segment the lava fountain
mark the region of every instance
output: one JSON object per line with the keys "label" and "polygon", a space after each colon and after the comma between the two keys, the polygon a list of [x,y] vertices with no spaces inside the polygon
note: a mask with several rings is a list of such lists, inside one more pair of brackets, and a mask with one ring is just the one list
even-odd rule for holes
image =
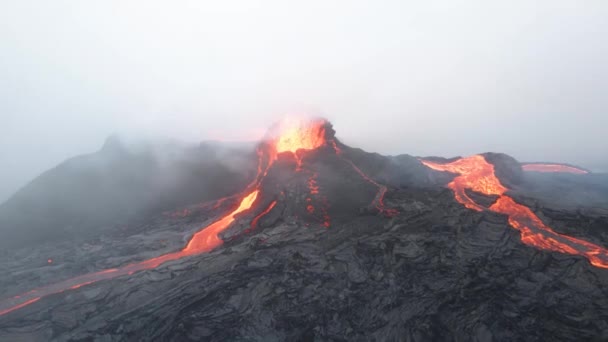
{"label": "lava fountain", "polygon": [[[17,296],[0,301],[0,316],[24,307],[38,301],[43,297],[88,285],[97,282],[125,275],[130,275],[139,271],[155,268],[167,262],[208,252],[222,245],[224,241],[217,235],[225,230],[234,222],[237,215],[250,210],[259,196],[261,179],[267,174],[270,167],[281,153],[292,153],[298,162],[298,168],[301,168],[301,157],[297,154],[304,150],[313,150],[326,144],[325,137],[325,126],[327,122],[321,118],[316,120],[285,120],[273,128],[263,144],[259,145],[257,152],[259,159],[258,172],[252,184],[247,187],[241,194],[241,200],[239,206],[215,222],[203,228],[194,234],[186,246],[181,250],[117,268],[104,270],[83,275],[33,290]],[[252,229],[256,226],[258,220],[272,210],[277,201],[254,217],[250,224]]]}
{"label": "lava fountain", "polygon": [[494,165],[490,163],[481,155],[476,155],[460,159],[450,163],[443,164],[421,159],[423,164],[432,169],[439,171],[445,171],[459,174],[447,185],[454,193],[455,199],[466,207],[478,211],[482,211],[486,209],[475,202],[467,195],[465,190],[469,189],[487,195],[495,195],[499,198],[488,210],[507,215],[509,224],[520,232],[522,243],[540,249],[574,255],[579,255],[587,258],[592,265],[601,268],[608,268],[608,250],[602,247],[589,242],[558,233],[547,226],[527,207],[517,203],[510,197],[504,194],[509,190],[500,181],[494,171]]}
{"label": "lava fountain", "polygon": [[316,149],[326,144],[326,133],[325,126],[327,122],[323,119],[293,119],[289,118],[280,122],[272,128],[266,138],[270,146],[270,154],[271,162],[275,160],[280,154],[289,153],[293,155],[297,162],[297,169],[300,170],[302,166],[301,152]]}

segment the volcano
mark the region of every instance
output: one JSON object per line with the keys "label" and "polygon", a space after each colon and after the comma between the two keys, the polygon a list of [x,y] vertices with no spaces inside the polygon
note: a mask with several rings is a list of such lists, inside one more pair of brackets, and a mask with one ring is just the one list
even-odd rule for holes
{"label": "volcano", "polygon": [[0,302],[0,335],[1,339],[50,340],[339,340],[366,339],[388,340],[471,339],[482,340],[608,338],[607,314],[608,252],[606,248],[608,220],[607,189],[595,187],[573,207],[551,202],[552,193],[527,185],[557,180],[538,181],[528,173],[558,173],[583,184],[608,184],[608,178],[570,165],[530,163],[522,164],[505,155],[489,153],[462,158],[419,158],[407,155],[388,157],[349,147],[337,139],[332,125],[326,119],[293,119],[275,124],[251,154],[242,153],[243,168],[254,170],[236,181],[244,186],[236,193],[188,206],[178,205],[167,212],[143,216],[135,227],[121,224],[121,230],[100,230],[98,235],[14,247],[2,257],[4,276],[0,285],[4,295]]}

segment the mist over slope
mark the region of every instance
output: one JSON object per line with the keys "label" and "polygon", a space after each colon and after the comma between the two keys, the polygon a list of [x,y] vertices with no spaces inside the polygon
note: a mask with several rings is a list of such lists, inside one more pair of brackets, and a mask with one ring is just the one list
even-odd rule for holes
{"label": "mist over slope", "polygon": [[234,194],[246,184],[255,172],[256,163],[253,145],[212,142],[204,142],[199,145],[190,145],[167,141],[148,141],[135,144],[125,143],[115,136],[110,136],[98,152],[71,158],[33,180],[0,206],[0,245],[6,247],[77,236],[99,236],[106,229],[115,229],[117,224],[127,224],[131,221],[144,219],[149,215]]}

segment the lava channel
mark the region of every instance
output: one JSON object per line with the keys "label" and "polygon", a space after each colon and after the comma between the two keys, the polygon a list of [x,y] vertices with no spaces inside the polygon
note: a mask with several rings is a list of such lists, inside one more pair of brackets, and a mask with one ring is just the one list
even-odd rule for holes
{"label": "lava channel", "polygon": [[562,173],[583,174],[588,174],[589,172],[585,170],[571,166],[567,165],[559,164],[550,164],[532,163],[527,164],[522,164],[522,168],[524,171],[528,171],[548,173]]}
{"label": "lava channel", "polygon": [[[170,253],[139,262],[130,264],[117,268],[109,269],[83,275],[33,290],[21,295],[16,296],[0,301],[0,316],[14,311],[36,302],[46,296],[63,292],[71,289],[75,289],[101,281],[125,275],[130,275],[136,272],[155,268],[167,262],[208,252],[223,244],[223,240],[217,235],[228,228],[235,219],[235,216],[250,209],[258,197],[261,182],[280,153],[292,153],[298,161],[298,169],[301,165],[301,160],[297,153],[303,150],[311,150],[325,145],[325,120],[320,119],[311,121],[300,120],[296,121],[284,121],[273,131],[272,135],[263,146],[257,150],[259,159],[258,172],[252,183],[248,188],[254,189],[244,194],[239,206],[231,212],[212,224],[203,228],[193,236],[185,247],[180,251]],[[270,211],[277,202],[273,202],[267,209],[253,219],[250,227],[255,227],[259,219]],[[264,169],[261,164],[267,159],[267,164]],[[218,207],[223,199],[217,202]]]}
{"label": "lava channel", "polygon": [[345,161],[350,164],[353,169],[366,181],[377,187],[378,187],[378,191],[372,203],[380,213],[390,217],[398,215],[399,212],[395,209],[386,209],[384,202],[384,198],[388,189],[386,186],[379,183],[374,180],[366,174],[349,159],[343,156],[342,150],[338,148],[337,144],[333,140],[333,147],[337,155],[341,157]]}
{"label": "lava channel", "polygon": [[258,190],[254,190],[243,198],[238,208],[233,211],[219,220],[197,232],[191,239],[185,248],[180,251],[170,253],[139,262],[126,265],[119,268],[109,269],[76,277],[31,291],[21,295],[10,298],[0,302],[0,316],[31,304],[46,296],[63,292],[67,290],[74,289],[97,282],[125,275],[130,275],[139,271],[155,268],[164,263],[182,258],[207,252],[221,245],[224,242],[216,235],[228,227],[235,219],[236,215],[250,208],[256,199],[258,194]]}
{"label": "lava channel", "polygon": [[466,207],[478,211],[486,210],[474,201],[466,194],[465,189],[469,189],[487,195],[494,195],[499,196],[497,201],[488,209],[491,211],[507,215],[509,224],[520,232],[522,243],[539,249],[586,257],[592,265],[601,268],[608,268],[608,250],[602,247],[586,241],[558,233],[547,226],[527,207],[517,203],[510,197],[504,194],[509,190],[500,181],[495,174],[493,165],[480,155],[475,155],[470,157],[459,159],[450,163],[443,164],[421,159],[423,164],[432,169],[439,171],[445,171],[459,174],[447,185],[454,193],[455,199]]}

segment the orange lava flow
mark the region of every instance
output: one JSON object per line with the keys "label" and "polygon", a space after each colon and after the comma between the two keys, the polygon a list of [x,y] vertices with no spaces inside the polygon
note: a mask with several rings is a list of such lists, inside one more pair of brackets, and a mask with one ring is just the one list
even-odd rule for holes
{"label": "orange lava flow", "polygon": [[42,297],[63,292],[67,290],[73,290],[99,281],[106,280],[125,275],[130,275],[136,272],[157,267],[166,262],[179,259],[190,256],[207,252],[217,247],[224,242],[217,235],[224,230],[233,222],[236,215],[250,208],[254,202],[258,194],[258,190],[254,190],[249,195],[245,196],[238,207],[226,216],[194,234],[190,241],[184,249],[139,262],[130,264],[119,268],[105,270],[80,276],[34,290],[22,295],[0,302],[0,316],[31,304],[37,301]]}
{"label": "orange lava flow", "polygon": [[223,243],[223,241],[218,236],[218,234],[227,228],[234,220],[234,216],[250,208],[256,199],[259,192],[259,190],[254,190],[242,200],[238,208],[220,220],[212,224],[194,235],[182,252],[189,254],[197,254],[210,251]]}
{"label": "orange lava flow", "polygon": [[40,297],[35,297],[16,305],[12,307],[10,307],[6,309],[0,310],[0,316],[4,315],[13,311],[17,310],[35,302],[36,302],[42,298]]}
{"label": "orange lava flow", "polygon": [[[396,216],[398,213],[398,211],[394,209],[386,209],[384,202],[384,197],[387,191],[388,191],[387,187],[377,182],[370,177],[366,174],[350,160],[343,157],[344,160],[349,163],[352,167],[363,179],[377,187],[378,187],[378,191],[372,203],[381,213],[387,216]],[[342,152],[336,147],[334,142],[334,147],[338,155],[341,155]]]}
{"label": "orange lava flow", "polygon": [[[181,250],[120,267],[87,274],[42,287],[17,296],[0,301],[0,316],[24,307],[37,301],[46,296],[80,288],[93,283],[125,275],[130,275],[139,271],[156,268],[162,264],[171,261],[208,252],[223,244],[223,240],[217,236],[233,223],[236,215],[250,209],[258,196],[261,179],[267,174],[270,167],[280,153],[291,152],[296,156],[299,166],[301,162],[297,154],[298,151],[315,149],[325,144],[325,120],[316,120],[314,121],[289,121],[281,123],[278,130],[274,132],[274,138],[269,141],[268,149],[257,148],[259,160],[257,175],[247,189],[254,189],[244,195],[238,207],[217,221],[195,233],[185,247]],[[251,223],[252,227],[256,226],[259,219],[274,208],[276,200],[267,209],[253,219]],[[218,201],[213,208],[217,209],[227,197]],[[261,166],[266,159],[265,169]]]}
{"label": "orange lava flow", "polygon": [[585,170],[571,166],[559,164],[549,164],[532,163],[528,164],[523,164],[521,168],[525,171],[529,171],[549,173],[562,173],[583,174],[588,174],[589,172]]}
{"label": "orange lava flow", "polygon": [[393,217],[399,214],[398,210],[394,209],[386,209],[384,202],[384,198],[388,189],[387,187],[377,182],[370,177],[366,174],[350,160],[343,156],[343,152],[337,145],[336,140],[331,140],[332,146],[336,154],[352,166],[352,167],[363,179],[377,187],[378,187],[378,191],[372,203],[380,212],[380,213],[390,217]]}
{"label": "orange lava flow", "polygon": [[440,171],[446,171],[459,174],[459,176],[453,179],[447,186],[453,190],[456,200],[470,209],[481,211],[485,209],[476,203],[466,194],[465,189],[470,189],[488,195],[502,195],[508,190],[499,181],[494,173],[494,166],[486,161],[484,157],[479,155],[475,155],[467,158],[460,159],[454,162],[447,164],[441,164],[423,160],[422,163],[428,167]]}
{"label": "orange lava flow", "polygon": [[494,212],[500,213],[508,216],[509,224],[520,232],[522,243],[540,249],[574,255],[585,256],[594,267],[608,268],[608,250],[592,243],[555,232],[547,226],[527,207],[517,203],[510,197],[505,194],[508,189],[502,184],[494,172],[494,166],[486,161],[483,156],[477,155],[460,159],[450,163],[443,164],[425,160],[420,160],[423,164],[434,170],[451,172],[458,174],[447,186],[454,191],[455,199],[466,207],[480,212],[486,209],[474,201],[466,194],[465,189],[469,189],[487,195],[498,195],[498,200],[488,209]]}
{"label": "orange lava flow", "polygon": [[267,214],[276,206],[277,202],[276,200],[272,202],[271,203],[264,211],[263,211],[252,220],[250,226],[251,229],[255,229],[258,225],[258,221]]}

